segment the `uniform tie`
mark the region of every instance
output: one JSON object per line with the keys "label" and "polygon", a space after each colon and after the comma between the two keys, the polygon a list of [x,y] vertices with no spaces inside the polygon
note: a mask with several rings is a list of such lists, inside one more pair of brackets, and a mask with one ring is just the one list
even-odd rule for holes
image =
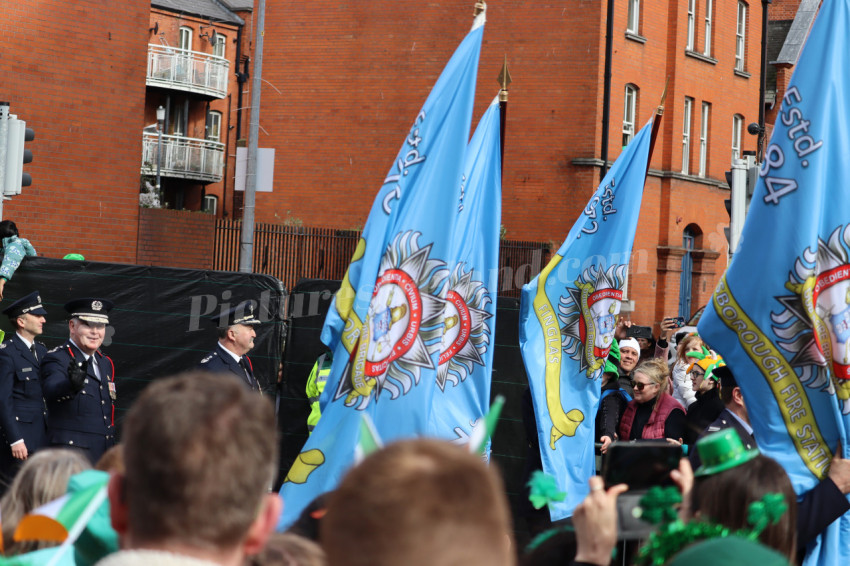
{"label": "uniform tie", "polygon": [[239,364],[242,368],[245,374],[247,380],[252,389],[254,385],[252,377],[247,363],[244,358],[239,358]]}
{"label": "uniform tie", "polygon": [[38,361],[38,357],[36,349],[35,344],[30,345],[30,349],[35,360]]}

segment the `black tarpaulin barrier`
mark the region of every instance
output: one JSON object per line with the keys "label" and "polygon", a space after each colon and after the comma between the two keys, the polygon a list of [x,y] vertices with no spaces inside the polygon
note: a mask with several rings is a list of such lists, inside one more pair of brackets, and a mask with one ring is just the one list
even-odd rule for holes
{"label": "black tarpaulin barrier", "polygon": [[[114,362],[117,388],[116,421],[119,426],[125,412],[145,386],[153,380],[193,369],[217,343],[217,329],[211,318],[246,300],[254,301],[255,315],[264,323],[254,327],[257,334],[254,348],[249,354],[256,375],[266,394],[274,398],[285,330],[283,317],[286,293],[280,280],[267,275],[52,259],[36,257],[25,259],[6,286],[0,310],[34,290],[38,290],[48,315],[43,334],[39,338],[50,350],[68,340],[67,314],[62,307],[69,299],[87,297],[107,299],[114,303],[102,350]],[[0,327],[9,334],[12,325],[5,316],[0,316]]]}

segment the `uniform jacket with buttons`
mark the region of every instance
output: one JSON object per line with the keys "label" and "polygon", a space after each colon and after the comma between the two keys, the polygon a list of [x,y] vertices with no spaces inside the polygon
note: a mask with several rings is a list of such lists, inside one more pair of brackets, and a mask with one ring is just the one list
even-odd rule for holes
{"label": "uniform jacket with buttons", "polygon": [[44,360],[48,348],[38,342],[34,343],[38,359],[34,357],[31,351],[16,333],[14,334],[0,345],[0,424],[7,446],[14,442],[23,439],[27,448],[30,453],[46,444],[47,418],[40,378],[40,360]]}
{"label": "uniform jacket with buttons", "polygon": [[201,360],[199,364],[198,369],[215,373],[228,373],[232,374],[253,390],[260,391],[259,383],[253,373],[252,363],[247,355],[241,357],[245,367],[244,369],[223,346],[219,343],[214,351],[210,353]]}
{"label": "uniform jacket with buttons", "polygon": [[85,356],[70,340],[47,353],[42,363],[42,387],[48,410],[48,420],[49,434],[53,443],[70,444],[75,432],[113,436],[113,402],[109,392],[109,383],[114,379],[114,369],[111,359],[98,351],[92,355],[99,368],[100,379],[95,375],[93,367],[89,365],[82,390],[75,393],[68,376],[68,368],[73,356],[78,362],[85,362]]}

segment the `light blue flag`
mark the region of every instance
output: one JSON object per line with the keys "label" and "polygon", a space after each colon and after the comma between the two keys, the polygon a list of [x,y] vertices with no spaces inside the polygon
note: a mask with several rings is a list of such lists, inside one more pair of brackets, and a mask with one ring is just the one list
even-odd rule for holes
{"label": "light blue flag", "polygon": [[456,270],[453,241],[461,191],[460,183],[469,133],[484,19],[481,13],[443,71],[412,126],[376,198],[350,266],[329,311],[321,338],[334,353],[333,364],[322,398],[322,418],[290,470],[281,491],[285,507],[279,528],[289,526],[313,497],[335,488],[353,460],[363,410],[369,412],[377,432],[385,442],[426,434],[432,425],[431,406],[438,391],[437,372],[445,326],[444,320],[450,281]]}
{"label": "light blue flag", "polygon": [[495,324],[501,208],[501,158],[499,101],[497,96],[485,112],[467,148],[459,202],[456,208],[456,230],[451,242],[455,267],[449,278],[445,317],[445,327],[437,372],[438,394],[435,398],[429,435],[462,443],[469,442],[477,423],[483,426],[483,419],[489,411],[493,350],[491,345]]}
{"label": "light blue flag", "polygon": [[[825,476],[840,440],[844,458],[850,456],[847,432],[850,410],[850,164],[850,0],[825,0],[789,83],[761,169],[738,249],[699,323],[699,334],[726,359],[743,391],[759,448],[786,469],[798,494],[810,489]],[[846,514],[809,548],[807,564],[850,564],[850,523]]]}
{"label": "light blue flag", "polygon": [[567,492],[566,500],[550,504],[551,519],[556,520],[571,516],[574,507],[588,495],[588,480],[594,473],[595,417],[600,395],[603,366],[611,345],[622,298],[641,204],[650,150],[652,123],[651,119],[624,150],[602,181],[560,248],[541,273],[522,289],[519,329],[520,346],[531,389],[544,473],[556,478],[560,488]]}

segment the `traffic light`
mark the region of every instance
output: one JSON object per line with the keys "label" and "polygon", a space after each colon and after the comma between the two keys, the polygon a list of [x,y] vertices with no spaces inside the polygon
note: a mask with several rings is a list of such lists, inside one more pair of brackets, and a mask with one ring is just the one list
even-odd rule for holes
{"label": "traffic light", "polygon": [[32,184],[32,178],[29,173],[23,171],[23,165],[32,162],[33,158],[32,151],[25,147],[26,142],[34,140],[36,135],[33,130],[26,127],[26,122],[18,119],[15,115],[8,113],[9,103],[0,101],[0,144],[0,157],[4,157],[1,179],[2,185],[2,194],[8,196],[20,194],[22,188]]}

